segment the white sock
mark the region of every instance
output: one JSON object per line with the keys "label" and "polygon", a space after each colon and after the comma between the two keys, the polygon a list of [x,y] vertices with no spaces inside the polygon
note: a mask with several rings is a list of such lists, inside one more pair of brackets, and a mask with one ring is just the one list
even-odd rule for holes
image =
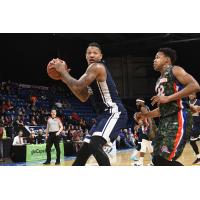
{"label": "white sock", "polygon": [[141,157],[140,156],[139,161],[143,166],[144,157]]}
{"label": "white sock", "polygon": [[132,156],[136,156],[138,154],[138,150],[135,149],[133,152]]}
{"label": "white sock", "polygon": [[152,160],[153,158],[151,154],[150,155],[150,162],[152,165]]}

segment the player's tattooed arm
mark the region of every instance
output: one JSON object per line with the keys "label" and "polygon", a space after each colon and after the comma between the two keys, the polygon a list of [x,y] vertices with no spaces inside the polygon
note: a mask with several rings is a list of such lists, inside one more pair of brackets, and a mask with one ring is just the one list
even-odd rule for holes
{"label": "player's tattooed arm", "polygon": [[54,68],[61,74],[61,79],[69,88],[75,96],[83,102],[87,101],[87,100],[92,93],[88,86],[97,78],[102,71],[102,65],[100,64],[95,63],[90,65],[87,69],[86,71],[78,80],[74,78],[70,75],[65,62],[63,63],[62,63],[58,61],[54,64]]}

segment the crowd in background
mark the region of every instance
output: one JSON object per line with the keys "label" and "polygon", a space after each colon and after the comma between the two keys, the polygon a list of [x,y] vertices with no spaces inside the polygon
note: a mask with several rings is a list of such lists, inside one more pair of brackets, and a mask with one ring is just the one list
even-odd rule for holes
{"label": "crowd in background", "polygon": [[[0,84],[0,127],[4,127],[7,137],[13,138],[19,134],[19,130],[23,132],[23,142],[33,144],[39,144],[45,142],[45,129],[39,129],[36,133],[34,130],[26,131],[25,126],[46,126],[48,117],[50,116],[50,110],[52,107],[56,108],[59,117],[60,117],[63,124],[64,128],[60,136],[64,140],[71,141],[75,141],[78,143],[78,141],[82,141],[84,137],[90,129],[96,122],[95,118],[85,119],[74,111],[69,115],[64,114],[64,108],[73,109],[73,107],[67,100],[70,94],[66,93],[62,87],[56,87],[54,86],[47,90],[43,90],[34,88],[28,89],[24,89],[20,87],[20,84],[9,81]],[[117,139],[117,148],[134,148],[134,137],[131,129],[122,129]],[[78,144],[75,148],[79,148]],[[54,97],[61,97],[60,99]]]}

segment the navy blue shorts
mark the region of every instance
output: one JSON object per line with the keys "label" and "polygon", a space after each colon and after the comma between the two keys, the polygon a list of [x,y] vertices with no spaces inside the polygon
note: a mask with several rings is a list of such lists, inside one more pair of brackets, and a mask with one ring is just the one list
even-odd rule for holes
{"label": "navy blue shorts", "polygon": [[100,136],[104,138],[108,143],[111,142],[113,142],[118,136],[122,128],[126,128],[128,118],[126,113],[124,113],[118,112],[114,113],[105,112],[103,113],[97,117],[96,122],[96,124],[92,126],[91,131],[90,129],[88,136],[87,134],[84,140],[84,141],[89,143],[92,136]]}
{"label": "navy blue shorts", "polygon": [[198,126],[193,126],[192,129],[190,137],[190,140],[193,141],[200,139],[200,127]]}

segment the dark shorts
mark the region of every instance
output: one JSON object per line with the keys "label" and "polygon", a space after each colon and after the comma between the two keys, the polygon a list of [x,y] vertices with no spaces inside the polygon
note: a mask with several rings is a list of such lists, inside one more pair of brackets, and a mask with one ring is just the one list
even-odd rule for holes
{"label": "dark shorts", "polygon": [[197,124],[193,124],[191,134],[190,140],[192,141],[196,141],[196,140],[200,139],[200,124],[196,125]]}
{"label": "dark shorts", "polygon": [[142,134],[142,139],[149,140],[149,138],[147,134]]}
{"label": "dark shorts", "polygon": [[84,141],[89,143],[92,136],[100,136],[104,138],[107,142],[113,142],[118,136],[120,132],[120,129],[125,128],[126,128],[128,118],[126,113],[119,112],[113,113],[112,113],[107,112],[103,113],[97,117],[97,121],[95,125],[93,125],[93,126],[89,132],[89,134],[85,137]]}
{"label": "dark shorts", "polygon": [[186,110],[180,110],[179,112],[170,116],[163,118],[160,119],[159,127],[158,128],[158,132],[155,137],[153,142],[154,146],[154,155],[158,155],[170,161],[175,160],[182,154],[184,148],[187,141],[189,140],[192,127],[192,116],[190,111]]}

